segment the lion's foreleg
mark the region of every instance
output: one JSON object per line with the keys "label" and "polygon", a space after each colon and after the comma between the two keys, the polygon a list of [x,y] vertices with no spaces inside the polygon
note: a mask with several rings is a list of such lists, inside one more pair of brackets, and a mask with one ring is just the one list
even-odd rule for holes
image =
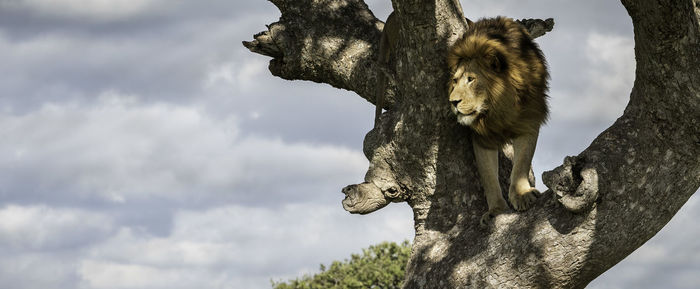
{"label": "lion's foreleg", "polygon": [[536,146],[538,136],[538,132],[525,135],[515,138],[513,142],[514,153],[513,166],[511,173],[509,192],[509,200],[515,209],[521,211],[529,209],[540,193],[535,188],[530,185],[528,177],[531,167],[532,160]]}
{"label": "lion's foreleg", "polygon": [[507,208],[507,204],[501,193],[501,188],[498,179],[498,150],[485,148],[473,141],[473,145],[477,167],[488,205],[489,211],[482,216],[481,221],[481,225],[485,226],[494,216],[502,212]]}

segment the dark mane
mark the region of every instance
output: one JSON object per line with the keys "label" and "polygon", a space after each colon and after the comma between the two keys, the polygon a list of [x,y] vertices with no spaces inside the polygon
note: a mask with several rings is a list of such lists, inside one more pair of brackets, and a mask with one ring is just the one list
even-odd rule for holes
{"label": "dark mane", "polygon": [[453,45],[448,54],[448,65],[453,72],[463,61],[476,61],[490,81],[487,91],[490,109],[486,116],[479,119],[470,125],[477,135],[475,140],[486,147],[500,147],[519,135],[537,131],[548,117],[547,94],[549,76],[545,59],[539,47],[521,25],[509,18],[499,17],[478,20],[466,31],[462,38]]}

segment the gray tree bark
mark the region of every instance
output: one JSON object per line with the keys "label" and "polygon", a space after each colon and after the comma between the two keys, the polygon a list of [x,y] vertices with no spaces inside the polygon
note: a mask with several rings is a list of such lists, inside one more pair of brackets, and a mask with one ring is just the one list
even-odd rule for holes
{"label": "gray tree bark", "polygon": [[[343,207],[351,213],[369,214],[392,202],[406,202],[413,208],[416,233],[404,288],[581,288],[635,250],[660,230],[700,186],[700,0],[622,0],[633,21],[637,64],[635,84],[623,116],[601,134],[580,155],[567,157],[562,165],[542,175],[548,188],[534,208],[522,213],[513,212],[497,216],[489,229],[479,228],[479,217],[487,210],[472,153],[469,129],[458,125],[449,110],[445,85],[448,78],[445,57],[447,49],[467,27],[458,0],[392,0],[401,27],[394,78],[388,88],[389,98],[378,126],[367,134],[363,150],[371,163],[363,183],[346,187]],[[282,12],[281,18],[244,45],[253,52],[271,56],[270,71],[281,78],[310,80],[353,91],[373,103],[378,68],[378,44],[383,23],[375,17],[362,0],[271,0]],[[538,36],[551,29],[552,21],[522,21],[534,35]],[[501,179],[503,188],[507,188],[510,152],[506,149],[501,156]]]}

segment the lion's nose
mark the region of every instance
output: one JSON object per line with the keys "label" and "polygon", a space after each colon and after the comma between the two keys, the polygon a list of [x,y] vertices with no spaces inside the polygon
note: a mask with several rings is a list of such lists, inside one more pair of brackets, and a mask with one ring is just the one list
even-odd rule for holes
{"label": "lion's nose", "polygon": [[450,100],[451,104],[455,107],[457,107],[457,105],[462,101],[460,100]]}

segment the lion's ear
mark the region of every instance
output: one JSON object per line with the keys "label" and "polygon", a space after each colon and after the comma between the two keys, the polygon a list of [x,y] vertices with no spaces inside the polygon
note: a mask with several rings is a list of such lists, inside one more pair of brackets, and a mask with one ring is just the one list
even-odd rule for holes
{"label": "lion's ear", "polygon": [[465,18],[468,25],[468,28],[472,28],[474,24],[475,23],[468,18]]}

